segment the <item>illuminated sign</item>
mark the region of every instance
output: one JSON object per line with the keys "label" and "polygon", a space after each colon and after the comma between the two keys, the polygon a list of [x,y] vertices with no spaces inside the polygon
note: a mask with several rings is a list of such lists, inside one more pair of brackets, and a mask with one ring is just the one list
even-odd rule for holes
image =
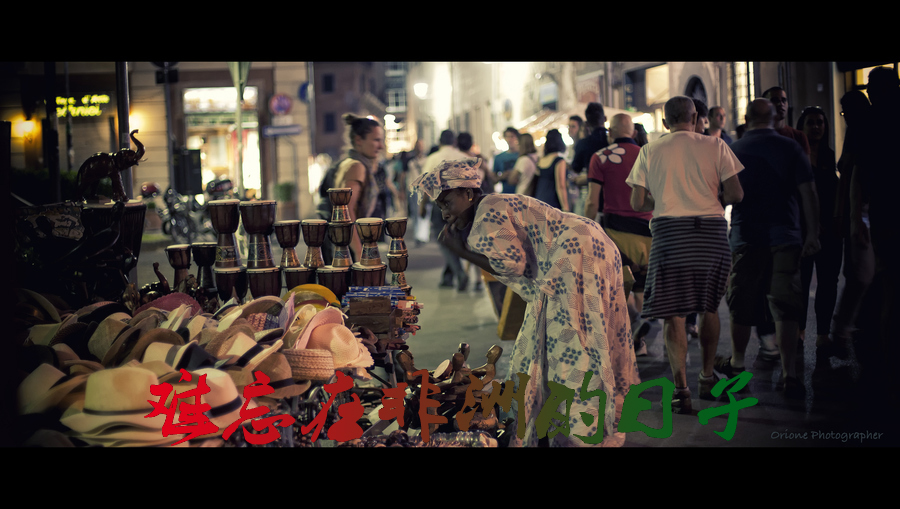
{"label": "illuminated sign", "polygon": [[99,116],[103,113],[101,106],[109,103],[110,99],[109,95],[103,94],[86,94],[80,98],[80,105],[76,105],[76,97],[56,97],[57,113],[57,117],[65,117],[68,110],[68,115],[72,117],[95,117]]}

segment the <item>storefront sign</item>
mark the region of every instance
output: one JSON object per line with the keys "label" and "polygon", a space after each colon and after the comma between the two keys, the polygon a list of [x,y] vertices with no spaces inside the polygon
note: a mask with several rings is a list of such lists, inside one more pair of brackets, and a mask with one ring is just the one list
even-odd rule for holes
{"label": "storefront sign", "polygon": [[[642,431],[650,438],[669,438],[673,432],[671,399],[675,389],[674,383],[664,377],[632,386],[624,401],[618,432]],[[168,408],[162,404],[172,390],[171,384],[152,385],[151,394],[161,397],[159,402],[151,402],[155,409],[146,418],[166,413],[167,421],[162,430],[164,438],[175,433],[189,435],[172,445],[218,431],[218,427],[205,417],[199,397],[211,391],[205,383],[205,375],[201,375],[197,388],[176,394]],[[714,432],[726,440],[733,438],[736,429],[738,410],[758,404],[758,399],[750,397],[737,400],[734,395],[749,383],[753,373],[746,371],[733,378],[720,380],[711,391],[714,396],[727,394],[729,403],[699,411],[698,416],[701,425],[706,425],[713,416],[728,415],[725,431]],[[554,382],[547,382],[551,394],[536,418],[535,426],[538,438],[553,437],[560,432],[569,437],[570,409],[576,390]],[[365,412],[357,395],[353,395],[353,401],[340,405],[337,413],[342,417],[328,429],[328,438],[341,442],[361,438],[364,430],[356,423]],[[423,442],[429,442],[429,424],[447,424],[447,416],[428,414],[428,408],[437,408],[441,403],[428,397],[440,394],[440,387],[430,382],[428,370],[419,370],[412,375],[422,379],[418,414]],[[495,404],[509,413],[513,397],[523,407],[525,387],[530,379],[529,375],[518,373],[519,390],[515,392],[512,379],[502,384],[492,380],[492,392],[483,396],[482,412],[489,414]],[[259,418],[270,411],[265,407],[246,409],[251,398],[273,393],[274,389],[268,385],[269,379],[262,371],[255,371],[256,382],[245,387],[243,393],[245,400],[238,419],[226,428],[223,438],[227,440],[243,421]],[[311,423],[300,427],[302,435],[313,431],[312,440],[316,440],[324,427],[327,414],[337,394],[351,390],[354,386],[352,378],[336,370],[337,381],[323,387],[331,396]],[[253,421],[253,428],[258,431],[269,429],[268,433],[256,434],[243,430],[247,442],[256,445],[267,444],[281,437],[275,426],[288,427],[294,424],[295,418],[285,414]],[[399,383],[397,388],[384,388],[379,418],[385,420],[396,419],[402,427],[405,412],[404,401],[407,384]],[[654,386],[662,386],[663,428],[650,428],[637,420],[639,412],[650,409],[651,402],[639,396],[643,391]],[[467,431],[475,412],[476,399],[473,393],[484,388],[482,381],[470,374],[464,408],[472,409],[455,415],[460,431]],[[599,397],[598,409],[605,409],[607,395],[600,389],[587,391],[593,372],[587,371],[577,396],[583,401]],[[602,420],[597,423],[598,431],[592,436],[574,435],[588,445],[599,445],[603,441]],[[177,425],[173,422],[178,399],[195,398],[195,403],[181,402],[181,420]],[[579,416],[585,425],[594,424],[595,416],[582,412]],[[526,422],[518,419],[516,436],[524,438]],[[181,368],[182,379],[190,381],[192,375]],[[557,410],[565,402],[565,415]]]}
{"label": "storefront sign", "polygon": [[105,94],[87,94],[77,99],[74,97],[56,97],[57,113],[57,117],[62,118],[68,114],[73,117],[96,117],[102,115],[101,105],[109,104],[111,98]]}

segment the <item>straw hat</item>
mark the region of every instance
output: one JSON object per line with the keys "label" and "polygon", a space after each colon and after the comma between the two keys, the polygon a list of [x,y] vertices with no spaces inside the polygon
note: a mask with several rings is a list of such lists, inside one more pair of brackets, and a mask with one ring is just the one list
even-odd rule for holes
{"label": "straw hat", "polygon": [[307,304],[298,308],[292,322],[289,326],[283,337],[284,345],[285,349],[292,349],[297,342],[302,331],[309,322],[319,311],[311,304]]}
{"label": "straw hat", "polygon": [[36,324],[31,327],[25,344],[47,345],[51,345],[56,336],[66,327],[74,323],[78,323],[78,316],[71,314],[60,322],[43,324]]}
{"label": "straw hat", "polygon": [[341,323],[324,323],[314,328],[309,337],[307,348],[312,349],[323,349],[331,351],[334,358],[334,369],[351,368],[367,368],[373,365],[374,361],[368,350],[358,337],[354,335],[350,329]]}
{"label": "straw hat", "polygon": [[292,369],[285,355],[276,352],[262,362],[261,362],[255,370],[242,369],[239,373],[232,374],[238,389],[243,391],[245,387],[256,381],[255,373],[260,371],[270,378],[268,385],[276,390],[265,396],[276,399],[287,398],[300,395],[306,392],[312,384],[308,378],[296,384],[292,374]]}
{"label": "straw hat", "polygon": [[103,301],[90,304],[81,308],[74,313],[78,316],[79,321],[87,323],[94,322],[100,322],[110,315],[117,313],[123,313],[131,316],[129,310],[121,303],[110,301]]}
{"label": "straw hat", "polygon": [[139,340],[142,335],[142,330],[127,325],[126,328],[120,332],[99,363],[107,367],[115,367],[119,365],[126,359],[127,355],[134,347],[135,343]]}
{"label": "straw hat", "polygon": [[279,350],[282,346],[282,341],[278,340],[273,343],[264,345],[258,343],[250,336],[242,332],[239,332],[229,337],[214,350],[206,350],[221,360],[231,356],[236,357],[228,365],[233,365],[239,368],[254,370],[268,357]]}
{"label": "straw hat", "polygon": [[95,371],[101,370],[106,368],[101,364],[93,361],[80,359],[76,352],[69,346],[63,343],[52,345],[53,349],[56,353],[59,363],[59,367],[64,371],[71,375],[82,374],[89,374]]}
{"label": "straw hat", "polygon": [[109,350],[121,332],[129,327],[128,322],[132,317],[126,313],[114,313],[101,320],[88,341],[88,347],[91,353],[98,359],[104,359]]}
{"label": "straw hat", "polygon": [[35,413],[42,413],[59,404],[68,394],[81,388],[86,384],[88,379],[88,375],[80,375],[70,376],[51,365],[43,362],[23,380],[17,390],[19,414],[24,415]]}
{"label": "straw hat", "polygon": [[[151,401],[156,401],[160,398],[151,393],[151,386],[160,385],[157,376],[150,370],[129,366],[99,370],[87,377],[83,403],[70,407],[61,417],[60,422],[77,432],[94,434],[101,430],[115,426],[135,426],[159,431],[166,422],[167,415],[163,412],[151,418],[145,417],[155,411]],[[177,413],[175,422],[179,421]]]}
{"label": "straw hat", "polygon": [[214,356],[202,348],[196,340],[184,345],[175,345],[159,342],[152,343],[146,348],[142,358],[144,363],[154,361],[163,361],[177,371],[183,369],[190,371],[210,367],[215,368],[227,361],[220,361]]}
{"label": "straw hat", "polygon": [[314,329],[321,325],[330,323],[343,325],[343,314],[338,308],[328,307],[318,312],[311,318],[303,329],[294,345],[293,349],[302,349],[306,348],[310,338],[310,335]]}
{"label": "straw hat", "polygon": [[160,344],[178,347],[185,345],[184,339],[175,331],[163,328],[155,328],[139,336],[133,344],[125,346],[125,355],[119,356],[123,359],[117,365],[121,365],[134,359],[140,359],[144,358],[146,350],[153,344]]}
{"label": "straw hat", "polygon": [[277,316],[280,312],[284,303],[279,297],[273,296],[262,296],[251,301],[245,304],[241,307],[242,312],[241,317],[246,319],[251,315],[258,313],[267,313]]}
{"label": "straw hat", "polygon": [[62,321],[58,311],[45,297],[38,293],[24,288],[17,289],[18,303],[23,305],[15,307],[20,311],[29,310],[29,321],[33,323],[58,323]]}
{"label": "straw hat", "polygon": [[335,370],[333,356],[329,350],[307,349],[284,349],[281,353],[285,356],[291,369],[293,379],[296,381],[328,381],[334,376]]}
{"label": "straw hat", "polygon": [[176,309],[182,305],[188,305],[191,309],[191,315],[195,315],[202,312],[202,308],[198,302],[187,294],[180,292],[173,292],[154,300],[140,307],[133,312],[136,315],[149,308],[156,308],[165,311],[171,311]]}

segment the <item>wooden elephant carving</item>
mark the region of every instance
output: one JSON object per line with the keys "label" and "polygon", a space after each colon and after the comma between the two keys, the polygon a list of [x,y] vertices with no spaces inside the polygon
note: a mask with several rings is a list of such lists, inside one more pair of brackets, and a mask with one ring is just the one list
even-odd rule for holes
{"label": "wooden elephant carving", "polygon": [[82,198],[95,198],[100,180],[106,177],[111,177],[114,201],[127,201],[128,199],[121,179],[120,172],[138,164],[144,154],[144,145],[133,136],[139,130],[133,130],[130,134],[131,139],[137,147],[137,151],[125,149],[112,153],[98,153],[93,155],[84,162],[80,168],[76,177],[76,187]]}

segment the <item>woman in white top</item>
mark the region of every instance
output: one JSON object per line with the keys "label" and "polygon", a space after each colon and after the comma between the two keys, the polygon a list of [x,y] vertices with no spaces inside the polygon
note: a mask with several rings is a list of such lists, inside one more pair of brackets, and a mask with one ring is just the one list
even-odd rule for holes
{"label": "woman in white top", "polygon": [[519,194],[534,197],[533,178],[535,174],[538,157],[537,150],[534,144],[533,135],[526,133],[519,135],[519,156],[512,171],[507,180],[511,184],[516,184],[516,194]]}

